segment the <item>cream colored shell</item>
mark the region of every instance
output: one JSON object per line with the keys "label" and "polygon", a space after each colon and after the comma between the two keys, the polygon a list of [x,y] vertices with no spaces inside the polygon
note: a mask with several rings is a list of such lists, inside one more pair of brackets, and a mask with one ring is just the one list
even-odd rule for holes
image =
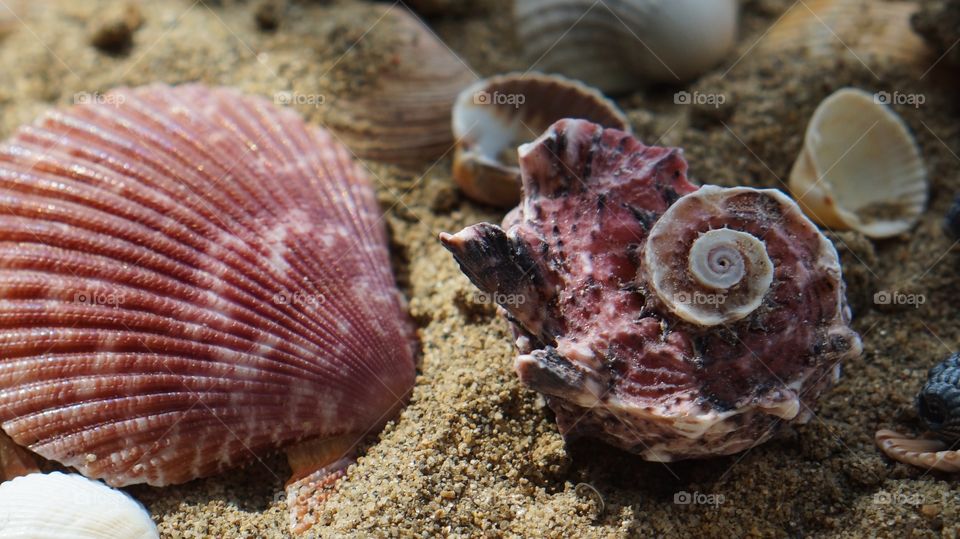
{"label": "cream colored shell", "polygon": [[911,27],[910,18],[917,10],[916,2],[904,1],[853,0],[807,0],[794,3],[757,43],[755,50],[759,55],[796,57],[797,52],[801,51],[815,58],[845,58],[855,64],[861,64],[872,70],[888,67],[892,64],[926,70],[935,59],[930,57],[930,50]]}
{"label": "cream colored shell", "polygon": [[0,539],[154,539],[159,537],[156,526],[143,506],[125,493],[79,475],[55,472],[48,474],[36,473],[20,477],[0,484]]}
{"label": "cream colored shell", "polygon": [[608,0],[601,2],[590,0],[517,0],[514,5],[517,34],[531,69],[562,74],[578,79],[609,93],[622,93],[653,82],[675,83],[694,78],[724,59],[735,44],[737,30],[738,4],[737,0]]}
{"label": "cream colored shell", "polygon": [[789,188],[807,215],[822,225],[835,229],[854,229],[870,237],[879,238],[889,237],[904,232],[913,226],[925,208],[928,190],[926,169],[916,142],[903,120],[883,103],[884,94],[871,94],[855,88],[843,88],[825,99],[816,110],[807,128],[803,148],[790,173]]}

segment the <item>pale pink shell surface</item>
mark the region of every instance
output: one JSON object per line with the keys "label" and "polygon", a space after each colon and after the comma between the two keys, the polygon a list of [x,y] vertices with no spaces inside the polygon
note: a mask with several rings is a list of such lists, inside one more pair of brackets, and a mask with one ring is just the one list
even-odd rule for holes
{"label": "pale pink shell surface", "polygon": [[192,85],[176,87],[156,86],[112,91],[99,103],[54,111],[18,131],[0,150],[0,426],[17,444],[115,486],[137,483],[167,485],[209,475],[299,440],[371,431],[391,418],[413,386],[413,331],[393,279],[381,213],[368,178],[346,150],[324,130],[306,125],[295,113],[233,90]]}
{"label": "pale pink shell surface", "polygon": [[[499,301],[501,310],[513,327],[519,352],[514,366],[522,382],[546,395],[563,435],[596,437],[657,462],[735,453],[767,440],[784,424],[809,420],[815,400],[834,382],[843,361],[860,355],[860,339],[851,328],[836,250],[790,199],[778,191],[693,185],[686,178],[687,164],[680,149],[644,145],[627,133],[585,121],[565,119],[557,122],[534,142],[519,147],[524,199],[504,220],[502,227],[484,222],[440,238],[473,283]],[[747,264],[744,278],[722,290],[698,285],[690,266],[699,239],[715,231],[753,238],[746,244],[770,260],[771,273]],[[732,304],[750,310],[729,318],[724,310]],[[699,310],[678,309],[694,302]]]}

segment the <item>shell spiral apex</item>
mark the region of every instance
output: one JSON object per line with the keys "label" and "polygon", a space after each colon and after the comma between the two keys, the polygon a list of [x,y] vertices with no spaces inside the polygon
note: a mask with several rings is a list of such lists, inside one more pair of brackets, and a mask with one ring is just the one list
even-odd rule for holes
{"label": "shell spiral apex", "polygon": [[112,91],[105,102],[53,111],[0,145],[0,345],[0,427],[18,445],[115,486],[142,483],[161,486],[207,476],[305,439],[364,435],[389,420],[411,390],[415,373],[413,328],[393,279],[379,207],[367,176],[328,132],[308,125],[293,112],[226,88],[157,85]]}
{"label": "shell spiral apex", "polygon": [[[684,197],[668,209],[651,230],[646,242],[644,267],[648,275],[648,279],[658,296],[676,315],[689,322],[709,326],[731,322],[744,318],[760,306],[773,280],[773,265],[769,257],[763,240],[746,232],[725,228],[706,230],[688,244],[689,248],[686,252],[675,249],[677,238],[682,236],[699,213],[720,213],[728,210],[723,206],[736,197],[750,197],[758,191],[744,188],[725,189],[706,185],[696,192]],[[789,209],[794,204],[778,191],[765,191],[763,197]]]}
{"label": "shell spiral apex", "polygon": [[779,191],[692,185],[686,178],[686,164],[679,149],[645,146],[625,132],[567,118],[556,123],[539,138],[519,149],[524,199],[504,220],[503,228],[483,223],[440,238],[475,285],[498,298],[523,297],[499,305],[513,326],[520,354],[514,364],[522,382],[546,395],[563,435],[594,436],[653,460],[664,461],[733,453],[765,441],[786,421],[805,422],[814,401],[838,378],[840,362],[860,355],[860,337],[851,329],[837,252],[794,202]]}

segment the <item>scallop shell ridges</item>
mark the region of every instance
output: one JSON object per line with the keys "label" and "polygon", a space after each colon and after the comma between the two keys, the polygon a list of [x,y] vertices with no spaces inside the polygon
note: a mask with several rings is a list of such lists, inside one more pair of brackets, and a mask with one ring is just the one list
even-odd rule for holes
{"label": "scallop shell ridges", "polygon": [[19,445],[115,486],[139,483],[167,485],[209,475],[305,438],[366,432],[390,418],[412,386],[414,374],[412,328],[393,280],[379,208],[367,176],[326,131],[306,125],[295,113],[227,88],[152,86],[112,91],[104,102],[54,111],[20,130],[0,148],[0,347],[0,427]]}

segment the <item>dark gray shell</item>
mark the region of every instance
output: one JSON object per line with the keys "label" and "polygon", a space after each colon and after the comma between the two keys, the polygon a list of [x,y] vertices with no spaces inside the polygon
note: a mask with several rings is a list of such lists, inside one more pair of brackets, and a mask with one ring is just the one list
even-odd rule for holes
{"label": "dark gray shell", "polygon": [[951,442],[960,440],[960,353],[954,353],[944,361],[930,369],[927,381],[917,397],[917,407],[919,415],[929,429],[944,441]]}

